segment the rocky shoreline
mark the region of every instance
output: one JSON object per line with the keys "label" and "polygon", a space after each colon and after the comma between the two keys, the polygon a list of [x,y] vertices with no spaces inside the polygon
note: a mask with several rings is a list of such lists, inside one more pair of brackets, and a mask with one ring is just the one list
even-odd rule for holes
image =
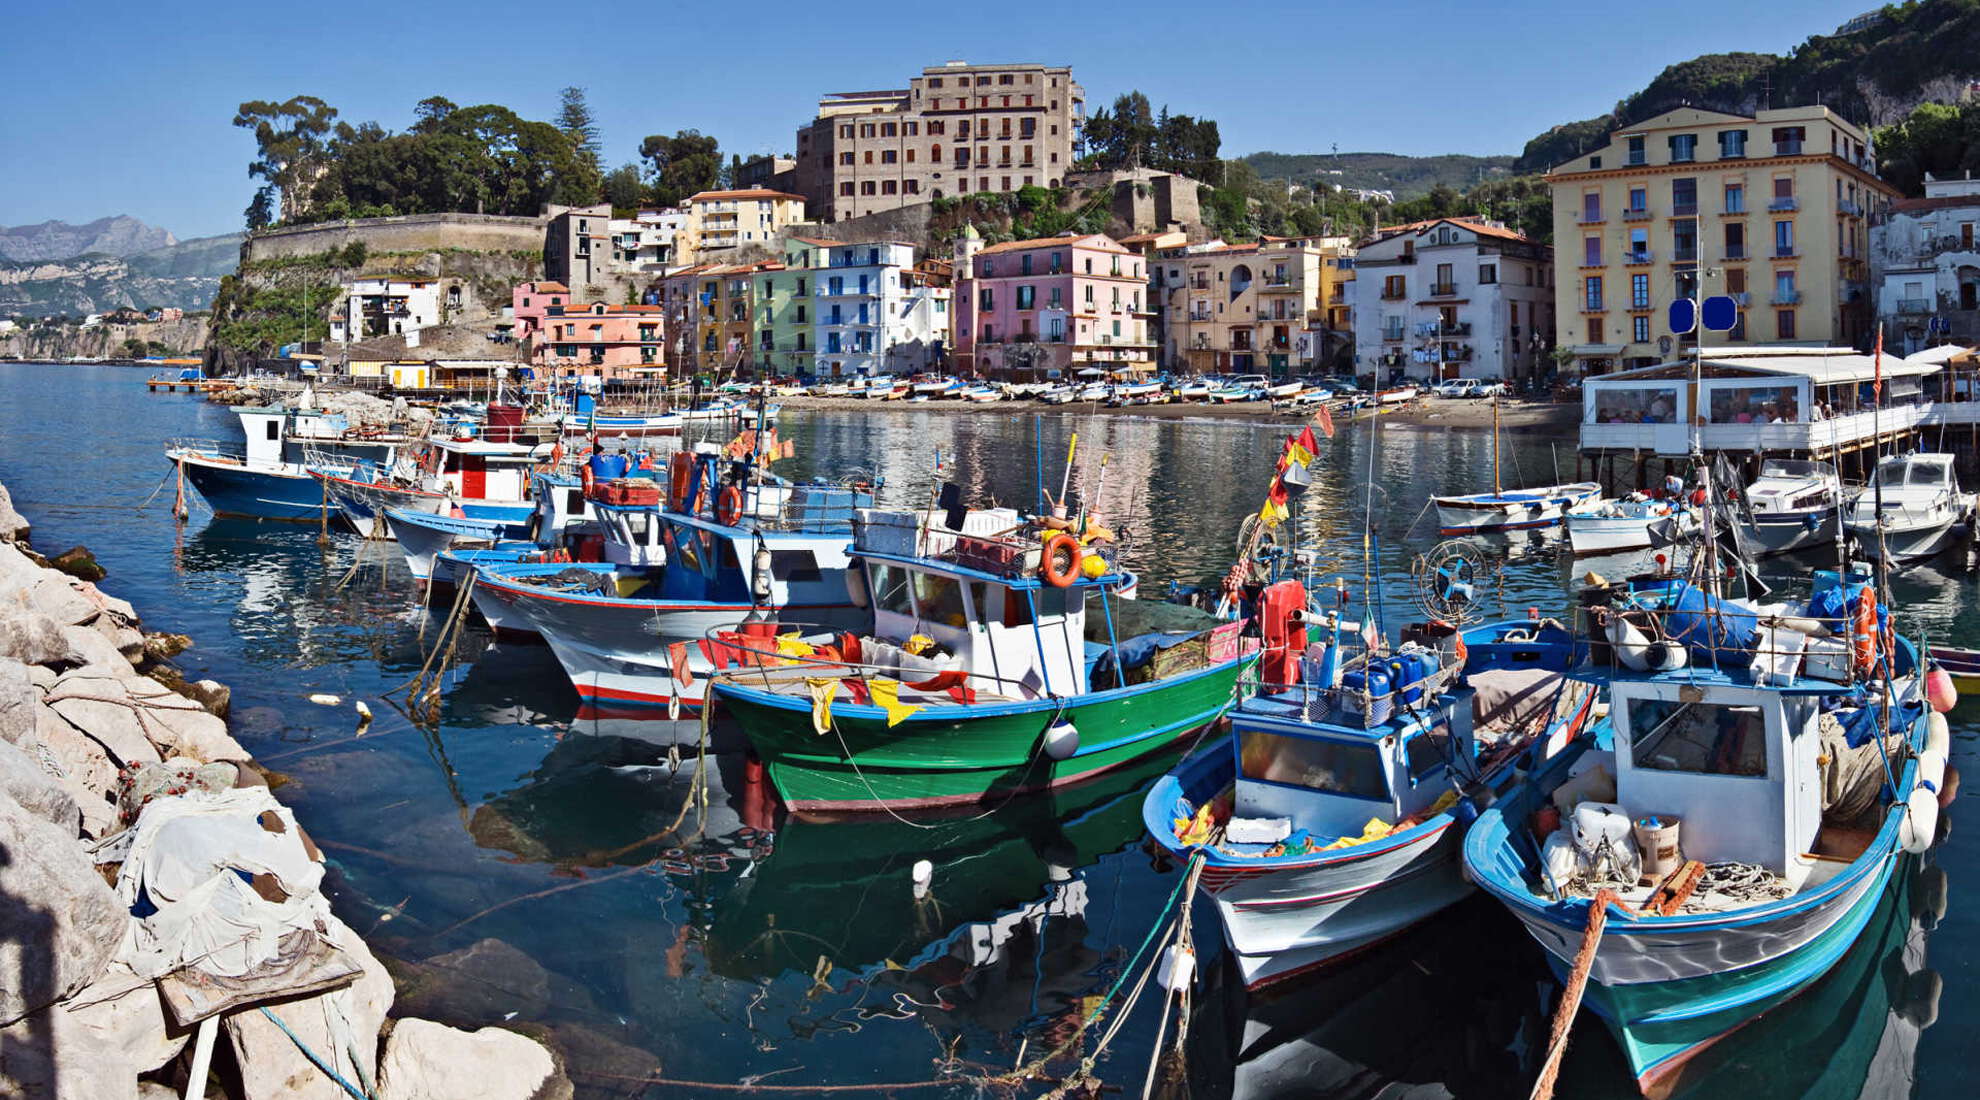
{"label": "rocky shoreline", "polygon": [[426,1020],[393,1017],[394,979],[357,934],[329,911],[321,850],[269,791],[269,776],[228,732],[229,690],[214,681],[185,682],[169,662],[190,640],[144,630],[132,606],[96,587],[103,572],[81,548],[47,559],[28,546],[29,527],[0,485],[0,1095],[111,1100],[189,1095],[251,1100],[375,1097],[379,1100],[442,1100],[454,1097],[562,1098],[573,1093],[561,1061],[537,1040],[500,1027],[464,1031]]}

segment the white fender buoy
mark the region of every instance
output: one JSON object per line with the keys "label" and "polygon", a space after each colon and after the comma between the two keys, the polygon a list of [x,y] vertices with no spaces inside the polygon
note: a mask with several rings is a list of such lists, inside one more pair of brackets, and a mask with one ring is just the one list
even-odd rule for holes
{"label": "white fender buoy", "polygon": [[1949,755],[1950,741],[1948,720],[1944,715],[1935,712],[1927,716],[1927,738],[1925,751],[1938,753],[1942,756]]}
{"label": "white fender buoy", "polygon": [[928,893],[932,882],[933,865],[928,859],[921,859],[914,863],[911,870],[911,877],[914,895],[917,899],[925,897]]}
{"label": "white fender buoy", "polygon": [[1666,640],[1650,645],[1647,657],[1650,669],[1664,671],[1680,669],[1688,665],[1688,653],[1684,646],[1674,641]]}
{"label": "white fender buoy", "polygon": [[1919,785],[1928,785],[1936,795],[1942,790],[1947,761],[1943,753],[1928,748],[1918,759],[1918,775]]}
{"label": "white fender buoy", "polygon": [[1921,1031],[1932,1026],[1938,1018],[1940,998],[1943,990],[1943,980],[1936,971],[1928,968],[1909,975],[1907,979],[1902,1003],[1899,1007],[1899,1013]]}
{"label": "white fender buoy", "polygon": [[1921,785],[1914,788],[1906,801],[1906,810],[1900,824],[1899,840],[1902,848],[1908,853],[1920,854],[1929,849],[1934,842],[1939,809],[1936,790],[1928,786]]}
{"label": "white fender buoy", "polygon": [[1046,732],[1044,738],[1044,751],[1049,758],[1056,761],[1062,761],[1071,758],[1079,750],[1079,734],[1075,726],[1070,722],[1062,719],[1053,723]]}
{"label": "white fender buoy", "polygon": [[1173,944],[1165,949],[1157,975],[1159,984],[1166,990],[1172,993],[1188,988],[1192,985],[1195,969],[1195,954],[1193,948],[1185,945]]}
{"label": "white fender buoy", "polygon": [[1632,671],[1650,671],[1649,656],[1650,643],[1648,637],[1619,615],[1610,619],[1605,632],[1619,659]]}

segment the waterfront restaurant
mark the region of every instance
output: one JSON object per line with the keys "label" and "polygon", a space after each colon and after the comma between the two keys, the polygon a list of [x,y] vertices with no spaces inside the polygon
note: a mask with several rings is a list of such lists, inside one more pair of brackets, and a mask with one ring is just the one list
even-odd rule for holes
{"label": "waterfront restaurant", "polygon": [[1580,448],[1583,455],[1686,455],[1696,450],[1803,456],[1832,460],[1879,440],[1890,442],[1916,430],[1930,414],[1936,392],[1926,393],[1928,379],[1942,370],[1941,364],[1883,356],[1881,409],[1871,395],[1878,368],[1873,357],[1848,349],[1749,346],[1706,349],[1701,366],[1685,358],[1589,379],[1584,385]]}

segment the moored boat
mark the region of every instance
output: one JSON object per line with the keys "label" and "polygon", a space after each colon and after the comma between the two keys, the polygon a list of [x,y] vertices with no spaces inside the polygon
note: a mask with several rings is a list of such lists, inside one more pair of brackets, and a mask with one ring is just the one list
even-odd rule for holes
{"label": "moored boat", "polygon": [[1912,453],[1884,458],[1878,464],[1867,487],[1860,491],[1847,511],[1844,522],[1857,551],[1872,561],[1904,562],[1932,557],[1953,545],[1955,538],[1969,528],[1975,508],[1975,494],[1960,492],[1950,453]]}
{"label": "moored boat", "polygon": [[1744,490],[1746,509],[1738,517],[1740,545],[1761,556],[1830,544],[1838,537],[1844,504],[1844,491],[1833,464],[1824,461],[1777,458],[1763,460],[1758,478]]}
{"label": "moored boat", "polygon": [[199,440],[179,440],[168,447],[165,454],[217,515],[300,521],[320,521],[325,515],[324,492],[306,468],[305,459],[312,456],[347,471],[360,467],[389,467],[405,441],[402,436],[352,431],[345,416],[306,408],[244,406],[232,408],[242,424],[243,443],[228,444]]}
{"label": "moored boat", "polygon": [[1579,556],[1614,553],[1666,544],[1697,531],[1698,523],[1696,512],[1672,501],[1633,494],[1628,498],[1613,500],[1589,500],[1567,509],[1564,520],[1573,553]]}
{"label": "moored boat", "polygon": [[515,524],[527,523],[534,509],[527,492],[533,470],[548,457],[549,447],[455,438],[432,440],[413,449],[410,469],[348,469],[312,462],[309,469],[331,501],[357,530],[384,536],[383,512],[388,508],[437,514],[445,513]]}

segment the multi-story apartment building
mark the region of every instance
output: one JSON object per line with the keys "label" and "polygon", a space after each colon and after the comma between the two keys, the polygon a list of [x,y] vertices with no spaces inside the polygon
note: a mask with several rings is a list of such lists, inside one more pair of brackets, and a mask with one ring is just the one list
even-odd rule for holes
{"label": "multi-story apartment building", "polygon": [[773,250],[785,227],[806,221],[806,207],[802,196],[763,189],[700,192],[687,198],[685,205],[686,216],[675,237],[675,262],[687,264],[718,262],[734,254],[738,248],[755,244]]}
{"label": "multi-story apartment building", "polygon": [[612,218],[609,223],[610,247],[610,270],[627,274],[649,274],[663,272],[674,263],[676,240],[688,220],[685,209],[642,209],[631,219]]}
{"label": "multi-story apartment building", "polygon": [[[565,302],[538,306],[542,317],[534,321],[527,351],[531,363],[543,377],[593,377],[604,381],[665,375],[665,343],[663,310],[660,306]],[[524,293],[543,284],[525,284],[515,290],[518,302],[536,295]]]}
{"label": "multi-story apartment building", "polygon": [[797,131],[796,189],[804,195],[815,218],[829,222],[973,192],[1009,192],[1028,185],[1057,187],[1070,167],[1083,119],[1084,90],[1072,79],[1070,67],[1035,64],[977,65],[954,61],[924,69],[905,89],[838,93],[821,98],[816,119]]}
{"label": "multi-story apartment building", "polygon": [[1346,238],[1265,238],[1255,244],[1229,245],[1219,242],[1166,250],[1151,267],[1151,293],[1160,295],[1157,306],[1164,324],[1164,367],[1198,373],[1255,371],[1281,377],[1311,369],[1326,350],[1330,315],[1344,320],[1349,309],[1341,293],[1352,276],[1353,251]]}
{"label": "multi-story apartment building", "polygon": [[1884,327],[1886,347],[1911,353],[1941,342],[1980,343],[1980,179],[1968,178],[1941,180],[1926,177],[1924,197],[1896,200],[1885,214],[1873,217],[1870,235],[1871,270],[1878,290],[1877,318]]}
{"label": "multi-story apartment building", "polygon": [[1169,341],[1169,328],[1166,317],[1166,270],[1158,260],[1162,255],[1182,249],[1187,246],[1187,234],[1179,229],[1167,229],[1153,232],[1129,235],[1118,239],[1122,246],[1142,257],[1149,276],[1149,285],[1146,300],[1149,313],[1148,330],[1156,344],[1154,358],[1159,367],[1172,367],[1178,359]]}
{"label": "multi-story apartment building", "polygon": [[544,268],[547,278],[580,288],[596,284],[613,272],[612,209],[608,203],[582,207],[549,207],[544,246]]}
{"label": "multi-story apartment building", "polygon": [[1687,342],[1668,331],[1667,308],[1674,298],[1729,295],[1741,304],[1740,326],[1724,337],[1732,342],[1867,346],[1872,311],[1868,266],[1868,216],[1895,196],[1876,175],[1867,133],[1823,106],[1763,110],[1751,117],[1685,106],[1614,132],[1607,145],[1554,168],[1547,177],[1553,188],[1554,239],[1566,273],[1557,281],[1556,304],[1562,323],[1561,339],[1587,375],[1656,363]]}
{"label": "multi-story apartment building", "polygon": [[[340,299],[331,306],[328,316],[328,338],[334,342],[355,341],[384,336],[417,334],[422,328],[442,324],[441,288],[436,278],[373,277],[353,280],[342,285]],[[460,305],[456,288],[454,306]]]}
{"label": "multi-story apartment building", "polygon": [[814,340],[817,375],[830,376],[916,372],[942,366],[946,360],[952,291],[929,271],[915,265],[914,246],[903,243],[874,244],[816,241],[809,262],[814,309]]}
{"label": "multi-story apartment building", "polygon": [[1552,250],[1499,223],[1475,216],[1432,220],[1384,228],[1357,249],[1349,297],[1359,373],[1373,373],[1380,384],[1404,378],[1427,380],[1467,377],[1513,380],[1540,376],[1553,343],[1555,318]]}
{"label": "multi-story apartment building", "polygon": [[954,299],[955,362],[961,373],[1022,379],[1053,377],[1093,367],[1115,373],[1152,371],[1156,336],[1148,330],[1151,314],[1145,307],[1148,260],[1103,235],[1068,235],[1010,242],[984,247],[973,227],[966,227],[956,244],[957,281]]}

